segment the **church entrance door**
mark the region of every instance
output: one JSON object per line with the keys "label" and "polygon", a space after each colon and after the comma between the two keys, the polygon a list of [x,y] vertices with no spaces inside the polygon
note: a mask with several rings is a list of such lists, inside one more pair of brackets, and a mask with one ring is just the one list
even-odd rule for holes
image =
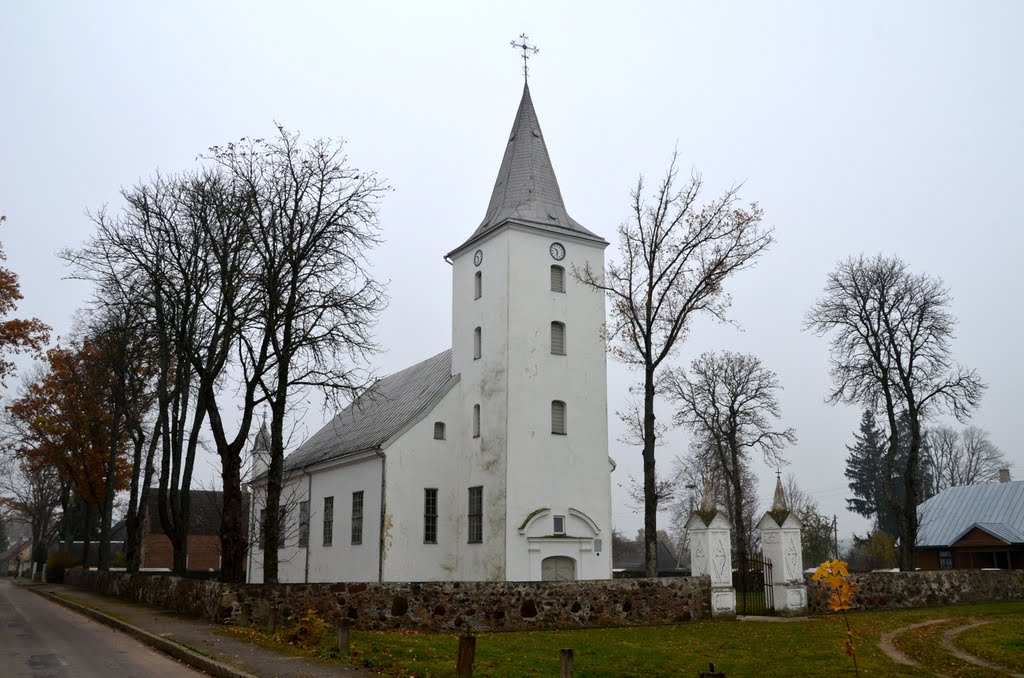
{"label": "church entrance door", "polygon": [[552,556],[543,559],[541,563],[541,577],[543,581],[571,581],[576,579],[576,561],[572,558],[565,556]]}

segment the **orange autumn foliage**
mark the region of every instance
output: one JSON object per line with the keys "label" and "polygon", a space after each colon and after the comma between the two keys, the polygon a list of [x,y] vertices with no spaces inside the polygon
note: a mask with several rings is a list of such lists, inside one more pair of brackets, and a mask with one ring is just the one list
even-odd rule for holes
{"label": "orange autumn foliage", "polygon": [[855,674],[859,675],[854,647],[852,630],[846,613],[854,607],[853,594],[856,589],[848,580],[849,575],[847,562],[838,560],[827,560],[820,564],[812,576],[813,580],[818,581],[831,590],[829,602],[829,608],[834,612],[842,612],[847,631],[844,646],[845,653],[853,659]]}
{"label": "orange autumn foliage", "polygon": [[[14,311],[18,302],[22,297],[18,276],[12,271],[0,265],[0,356],[7,353],[19,353],[24,352],[37,353],[45,346],[49,338],[49,327],[38,319],[23,319],[7,318],[7,315]],[[12,361],[0,358],[0,386],[5,386],[5,379],[13,373],[15,367]],[[0,261],[7,260],[2,248],[0,247]],[[0,225],[7,219],[0,214]]]}
{"label": "orange autumn foliage", "polygon": [[[9,409],[13,418],[22,424],[26,439],[21,454],[32,466],[44,465],[56,468],[64,479],[72,484],[75,494],[94,506],[102,506],[106,496],[105,486],[114,415],[109,395],[111,378],[98,349],[90,342],[65,348],[57,346],[46,353],[47,369],[40,377],[26,386],[23,395],[10,404]],[[123,449],[119,451],[115,477],[115,490],[126,489],[130,475],[130,466]]]}

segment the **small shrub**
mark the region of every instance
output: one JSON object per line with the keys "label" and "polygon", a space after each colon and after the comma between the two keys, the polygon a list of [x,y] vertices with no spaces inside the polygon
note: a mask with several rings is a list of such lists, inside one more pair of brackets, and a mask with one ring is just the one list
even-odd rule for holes
{"label": "small shrub", "polygon": [[46,576],[48,581],[54,583],[63,583],[65,571],[79,565],[79,561],[73,553],[65,550],[62,550],[51,553],[48,557],[46,563]]}
{"label": "small shrub", "polygon": [[309,609],[303,617],[296,624],[285,627],[277,631],[274,635],[278,641],[307,650],[315,652],[319,656],[325,658],[333,658],[338,656],[337,649],[337,639],[335,629],[319,616],[315,610]]}
{"label": "small shrub", "polygon": [[125,552],[119,551],[115,553],[114,552],[111,562],[110,566],[114,568],[127,568],[127,558]]}

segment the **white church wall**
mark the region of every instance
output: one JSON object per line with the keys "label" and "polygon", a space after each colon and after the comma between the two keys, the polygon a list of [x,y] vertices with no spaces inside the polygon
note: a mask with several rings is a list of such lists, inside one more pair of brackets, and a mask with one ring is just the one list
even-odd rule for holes
{"label": "white church wall", "polygon": [[[388,479],[384,577],[387,581],[500,580],[503,563],[503,543],[487,533],[486,522],[492,507],[488,502],[488,493],[496,484],[494,469],[481,467],[479,445],[472,444],[470,421],[465,415],[463,395],[459,391],[461,380],[428,414],[385,449]],[[468,544],[468,487],[484,486],[483,514],[485,526],[482,544]],[[428,488],[438,489],[436,543],[424,543],[424,491]],[[445,422],[446,440],[433,439],[434,422]]]}
{"label": "white church wall", "polygon": [[[298,473],[287,481],[282,491],[283,502],[287,507],[284,547],[279,550],[279,581],[286,583],[352,581],[375,581],[379,578],[378,563],[380,532],[381,459],[375,454],[371,453],[311,469],[311,474]],[[310,502],[309,549],[298,548],[298,503],[308,498]],[[352,544],[352,494],[358,491],[363,491],[362,539],[360,544]],[[249,567],[249,582],[263,583],[263,551],[255,544],[251,551],[252,561]],[[334,497],[332,545],[324,546],[324,499],[329,496]],[[252,536],[258,535],[259,508],[264,504],[264,487],[253,487]]]}
{"label": "white church wall", "polygon": [[[577,579],[611,577],[611,532],[610,469],[608,461],[606,352],[601,333],[604,316],[604,296],[577,283],[571,275],[573,264],[582,267],[588,260],[597,271],[603,270],[603,248],[562,234],[550,234],[512,227],[509,232],[509,286],[516,291],[509,303],[508,487],[509,491],[506,524],[507,578],[511,580],[537,579],[538,560],[551,555],[571,555],[565,549],[575,549]],[[530,514],[544,507],[551,511],[544,528],[552,535],[554,515],[572,516],[571,508],[588,516],[598,528],[595,532],[567,518],[565,538],[528,542],[518,529]],[[566,403],[567,435],[551,433],[551,402],[558,399]],[[552,355],[550,348],[551,321],[565,322],[566,355]],[[550,268],[552,264],[562,265],[566,270],[564,294],[550,291]],[[565,260],[555,261],[548,252],[551,244],[557,241],[566,248]],[[600,554],[590,549],[595,537],[605,542]],[[575,537],[587,540],[584,545],[569,546],[563,540]]]}

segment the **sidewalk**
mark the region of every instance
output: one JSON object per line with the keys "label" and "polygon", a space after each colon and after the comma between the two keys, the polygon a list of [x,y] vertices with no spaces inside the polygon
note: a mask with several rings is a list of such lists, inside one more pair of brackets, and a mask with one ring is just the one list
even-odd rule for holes
{"label": "sidewalk", "polygon": [[220,626],[170,612],[120,600],[69,586],[53,584],[33,584],[18,582],[21,586],[125,632],[143,642],[211,675],[227,678],[359,678],[373,675],[344,664],[281,653],[218,633]]}

